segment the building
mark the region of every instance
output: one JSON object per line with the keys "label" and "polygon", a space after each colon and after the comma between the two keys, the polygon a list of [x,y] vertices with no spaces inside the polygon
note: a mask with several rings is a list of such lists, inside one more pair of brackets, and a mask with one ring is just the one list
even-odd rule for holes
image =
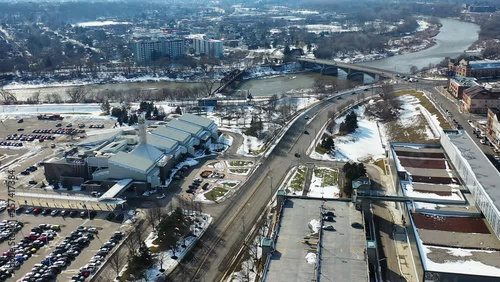
{"label": "building", "polygon": [[[67,153],[64,157],[52,160],[44,164],[46,179],[52,182],[58,181],[67,186],[80,185],[87,181],[91,181],[103,183],[102,187],[109,188],[122,179],[132,179],[125,185],[121,185],[123,190],[133,186],[147,188],[166,184],[175,172],[171,169],[185,156],[194,156],[206,150],[213,141],[218,139],[217,125],[211,120],[193,115],[186,114],[182,121],[178,119],[171,120],[167,125],[158,125],[152,132],[147,132],[144,118],[139,120],[139,131],[118,129],[109,133],[90,137],[80,142],[78,146]],[[116,188],[117,193],[122,190]]]}
{"label": "building", "polygon": [[463,93],[464,90],[471,87],[480,85],[476,82],[476,78],[470,77],[466,77],[456,76],[452,78],[451,78],[449,82],[448,89],[451,94],[456,98],[458,99],[462,99]]}
{"label": "building", "polygon": [[417,271],[421,281],[497,281],[500,277],[500,214],[498,210],[498,201],[500,194],[495,188],[499,173],[465,132],[459,131],[446,131],[441,136],[441,145],[394,143],[390,144],[389,163],[392,171],[399,196],[408,198],[412,200],[395,204],[403,211],[409,237],[415,244],[411,244],[414,254],[419,254],[420,262]]}
{"label": "building", "polygon": [[223,41],[220,40],[210,39],[205,36],[201,36],[193,38],[193,47],[196,55],[204,55],[217,58],[221,58],[223,55]]}
{"label": "building", "polygon": [[[355,209],[349,202],[330,200],[303,199],[290,197],[286,199],[282,207],[277,229],[273,239],[274,245],[269,239],[264,246],[275,247],[266,258],[266,269],[260,281],[284,282],[293,281],[369,281],[369,263],[367,255],[367,241],[364,226],[363,214]],[[333,212],[335,217],[334,221],[323,220],[322,213]],[[332,228],[322,228],[324,225]]]}
{"label": "building", "polygon": [[497,148],[500,148],[500,122],[499,124],[500,110],[497,108],[489,108],[488,111],[486,127],[486,133],[490,142],[494,144]]}
{"label": "building", "polygon": [[495,90],[489,90],[482,86],[477,85],[469,88],[463,91],[462,100],[460,100],[460,106],[464,112],[480,114],[487,114],[489,108],[500,108],[500,93]]}
{"label": "building", "polygon": [[163,57],[176,58],[185,55],[184,41],[183,39],[177,38],[161,37],[163,38],[157,38],[151,39],[151,38],[139,40],[133,43],[134,57],[135,61],[139,63],[149,62],[156,58]]}
{"label": "building", "polygon": [[457,63],[450,59],[449,62],[449,70],[452,76],[471,77],[478,78],[495,78],[500,77],[500,60],[475,60],[475,61],[463,59]]}
{"label": "building", "polygon": [[468,5],[467,7],[467,11],[473,13],[494,13],[496,10],[497,9],[493,6],[481,5]]}

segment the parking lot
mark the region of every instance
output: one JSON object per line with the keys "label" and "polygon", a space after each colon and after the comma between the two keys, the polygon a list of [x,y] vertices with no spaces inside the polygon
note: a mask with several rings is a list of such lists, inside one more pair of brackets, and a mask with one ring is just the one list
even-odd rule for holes
{"label": "parking lot", "polygon": [[[114,126],[114,120],[95,120],[87,118],[67,117],[62,120],[38,120],[36,117],[4,117],[0,131],[0,141],[22,143],[22,147],[0,146],[0,178],[7,179],[7,170],[14,170],[15,180],[16,206],[23,208],[10,217],[5,209],[0,212],[0,220],[17,220],[24,225],[13,233],[6,229],[1,230],[6,237],[0,243],[0,253],[20,261],[12,262],[13,276],[6,281],[18,281],[27,273],[33,271],[35,264],[40,264],[48,255],[65,246],[62,256],[76,256],[73,261],[68,257],[68,266],[61,266],[60,273],[57,277],[57,281],[71,281],[73,276],[78,274],[80,268],[89,263],[91,259],[116,231],[124,231],[130,227],[130,223],[121,224],[128,218],[126,210],[115,211],[112,220],[107,220],[114,207],[92,200],[91,191],[69,191],[65,189],[53,189],[48,186],[44,188],[42,184],[47,185],[41,163],[62,154],[72,144],[86,139],[80,137],[87,133],[96,134]],[[74,246],[78,237],[92,236],[84,232],[79,235],[76,229],[81,226],[95,227],[98,232],[88,245]],[[47,230],[39,230],[46,233],[30,234],[39,224],[59,225],[60,229],[54,239],[49,241]],[[52,281],[49,267],[39,265],[38,276],[46,274],[48,279],[39,281]],[[1,189],[0,200],[8,199],[7,189]],[[16,253],[9,253],[9,243],[16,243]],[[67,212],[67,216],[60,216],[63,209]],[[60,260],[54,255],[49,262],[54,263],[53,259]],[[11,269],[6,264],[3,269]],[[76,132],[76,134],[66,134],[70,132]],[[69,236],[74,232],[73,239]],[[73,216],[68,215],[73,210]],[[41,268],[47,268],[42,273]],[[10,235],[11,241],[7,240]]]}
{"label": "parking lot", "polygon": [[[13,281],[20,279],[27,273],[31,271],[35,264],[39,264],[44,258],[55,250],[57,245],[64,241],[65,237],[69,236],[71,232],[77,230],[78,226],[95,227],[98,231],[94,238],[87,247],[83,248],[81,252],[70,265],[62,269],[62,271],[57,277],[58,281],[71,281],[71,277],[78,273],[80,268],[87,264],[89,261],[98,251],[112,236],[114,232],[125,229],[129,227],[116,222],[112,222],[105,219],[109,213],[103,212],[99,212],[94,220],[90,220],[87,218],[82,219],[78,216],[74,217],[50,216],[37,215],[21,213],[12,218],[5,212],[0,213],[0,220],[17,220],[25,225],[22,228],[15,236],[15,242],[19,243],[25,236],[29,235],[33,227],[37,227],[41,224],[56,224],[60,226],[61,230],[54,239],[40,249],[24,262],[18,270],[15,270],[13,278],[9,278]],[[6,241],[0,243],[0,252],[5,253],[9,248],[8,242]]]}

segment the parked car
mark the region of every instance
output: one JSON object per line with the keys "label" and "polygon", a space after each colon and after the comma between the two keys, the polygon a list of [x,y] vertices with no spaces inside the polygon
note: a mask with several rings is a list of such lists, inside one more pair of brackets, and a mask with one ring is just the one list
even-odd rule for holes
{"label": "parked car", "polygon": [[159,195],[155,198],[159,199],[163,199],[167,196],[164,194],[160,194],[162,195]]}
{"label": "parked car", "polygon": [[120,214],[116,216],[115,221],[118,222],[122,222],[124,219],[124,214]]}
{"label": "parked car", "polygon": [[34,207],[30,207],[24,212],[27,214],[29,214],[33,212],[35,208]]}

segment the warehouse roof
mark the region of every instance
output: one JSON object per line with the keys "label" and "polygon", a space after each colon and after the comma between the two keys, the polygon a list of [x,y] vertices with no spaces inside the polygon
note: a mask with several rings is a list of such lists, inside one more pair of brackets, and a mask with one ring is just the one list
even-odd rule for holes
{"label": "warehouse roof", "polygon": [[201,126],[205,128],[207,128],[213,124],[215,123],[211,119],[200,117],[200,116],[188,113],[186,113],[179,117],[179,120],[193,124]]}
{"label": "warehouse roof", "polygon": [[183,131],[195,136],[199,134],[202,130],[203,132],[203,127],[179,120],[171,120],[167,126],[169,128],[173,128],[171,129]]}
{"label": "warehouse roof", "polygon": [[147,135],[147,143],[156,147],[157,148],[169,151],[173,150],[178,146],[178,142],[174,140],[159,136],[160,135],[148,134]]}
{"label": "warehouse roof", "polygon": [[185,132],[172,129],[165,126],[157,126],[159,127],[151,132],[151,133],[159,136],[177,141],[184,144],[188,142],[188,141],[191,136],[190,134]]}

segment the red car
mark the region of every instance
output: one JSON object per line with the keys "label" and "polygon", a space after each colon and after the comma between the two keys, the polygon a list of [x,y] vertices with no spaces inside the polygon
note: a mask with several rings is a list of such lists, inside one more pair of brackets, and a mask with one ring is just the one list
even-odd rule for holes
{"label": "red car", "polygon": [[43,210],[40,208],[36,208],[33,210],[33,214],[40,214]]}

